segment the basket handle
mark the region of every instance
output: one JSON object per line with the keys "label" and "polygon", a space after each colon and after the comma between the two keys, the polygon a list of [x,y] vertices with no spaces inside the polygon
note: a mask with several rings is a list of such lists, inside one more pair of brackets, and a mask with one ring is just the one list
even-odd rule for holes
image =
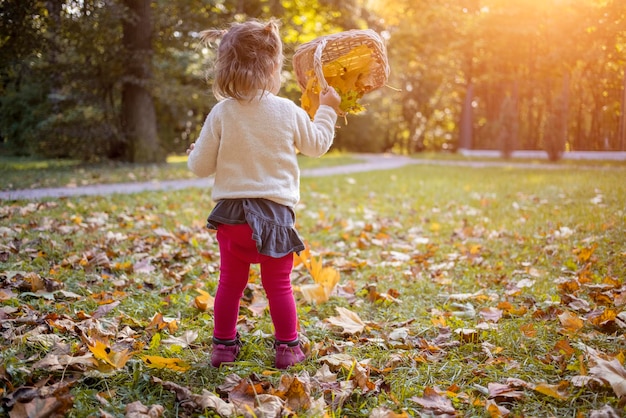
{"label": "basket handle", "polygon": [[322,92],[325,92],[329,87],[323,73],[322,62],[322,54],[327,42],[323,37],[318,45],[314,53],[313,60],[313,65],[316,76]]}

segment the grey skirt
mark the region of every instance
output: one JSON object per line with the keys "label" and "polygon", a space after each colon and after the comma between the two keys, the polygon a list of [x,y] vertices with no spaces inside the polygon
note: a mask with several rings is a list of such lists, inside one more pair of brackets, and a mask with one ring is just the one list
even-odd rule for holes
{"label": "grey skirt", "polygon": [[246,223],[252,228],[252,237],[260,254],[278,258],[294,252],[298,253],[306,248],[295,227],[295,212],[291,208],[266,199],[251,198],[249,199],[227,199],[218,201],[207,219],[207,227],[216,230],[220,224],[242,224]]}

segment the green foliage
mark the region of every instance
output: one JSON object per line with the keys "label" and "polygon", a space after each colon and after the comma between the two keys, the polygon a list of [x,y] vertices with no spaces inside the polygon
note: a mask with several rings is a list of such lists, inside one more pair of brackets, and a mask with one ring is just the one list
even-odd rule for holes
{"label": "green foliage", "polygon": [[[348,0],[278,1],[274,0],[204,2],[153,0],[152,79],[144,81],[155,103],[159,147],[165,152],[182,152],[197,136],[203,120],[215,102],[205,75],[215,50],[198,48],[196,32],[209,27],[227,27],[234,19],[280,17],[286,56],[283,93],[297,103],[300,95],[288,62],[297,45],[323,35],[347,29],[371,27],[385,35],[391,68],[389,87],[367,96],[367,111],[338,137],[339,146],[357,151],[392,149],[404,152],[457,149],[462,104],[468,84],[474,86],[471,148],[497,148],[501,143],[501,109],[506,97],[515,97],[516,148],[543,149],[555,117],[565,124],[564,147],[576,150],[620,149],[626,145],[619,135],[620,119],[624,118],[622,98],[626,52],[626,5],[618,1],[601,2],[593,0],[564,3],[559,1],[491,0],[478,3],[451,3],[447,1],[399,0],[391,8],[383,1]],[[5,0],[0,6],[4,30],[0,39],[0,135],[3,153],[77,157],[83,159],[128,159],[132,145],[121,129],[122,112],[121,102],[127,56],[122,44],[122,23],[131,17],[121,1],[67,0],[59,2]],[[563,92],[562,79],[568,78],[569,100],[558,118],[552,99]],[[358,136],[373,137],[377,140],[360,141]],[[384,135],[367,134],[372,128]]]}
{"label": "green foliage", "polygon": [[46,102],[45,90],[39,83],[26,83],[23,87],[18,89],[13,85],[6,86],[3,94],[0,98],[0,109],[2,113],[0,120],[0,136],[3,146],[0,151],[7,154],[27,156],[33,154],[33,146],[37,140],[39,132],[38,125],[43,117],[50,109]]}

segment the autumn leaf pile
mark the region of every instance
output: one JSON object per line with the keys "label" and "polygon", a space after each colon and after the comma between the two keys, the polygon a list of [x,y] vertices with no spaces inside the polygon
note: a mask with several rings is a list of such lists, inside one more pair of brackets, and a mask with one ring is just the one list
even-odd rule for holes
{"label": "autumn leaf pile", "polygon": [[297,227],[309,246],[296,258],[293,279],[307,361],[284,372],[273,368],[272,325],[258,270],[254,268],[244,296],[238,325],[244,344],[238,363],[216,370],[209,365],[213,299],[220,265],[214,234],[205,229],[203,220],[212,205],[207,195],[196,190],[121,196],[64,199],[41,202],[4,202],[0,210],[0,345],[0,412],[11,417],[42,416],[158,417],[163,416],[439,417],[624,416],[626,400],[626,188],[623,170],[536,170],[419,166],[386,172],[303,180]]}

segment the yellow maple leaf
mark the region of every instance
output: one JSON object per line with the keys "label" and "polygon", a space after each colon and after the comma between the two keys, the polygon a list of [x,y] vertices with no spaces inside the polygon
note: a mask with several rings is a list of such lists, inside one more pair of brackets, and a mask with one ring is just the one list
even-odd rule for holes
{"label": "yellow maple leaf", "polygon": [[147,366],[151,368],[164,369],[168,369],[176,371],[181,372],[187,371],[191,366],[183,360],[178,358],[168,358],[157,356],[146,355],[141,357],[144,362]]}
{"label": "yellow maple leaf", "polygon": [[132,356],[135,353],[129,349],[117,352],[113,350],[107,342],[100,339],[95,339],[93,344],[87,344],[88,349],[92,352],[95,358],[101,362],[114,368],[115,369],[120,369],[124,367],[127,362]]}

